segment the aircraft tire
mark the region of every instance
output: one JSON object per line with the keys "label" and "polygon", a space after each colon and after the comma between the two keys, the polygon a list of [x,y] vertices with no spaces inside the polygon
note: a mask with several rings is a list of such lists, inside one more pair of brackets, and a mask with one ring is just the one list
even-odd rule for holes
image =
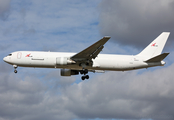
{"label": "aircraft tire", "polygon": [[80,74],[84,74],[84,71],[82,70],[81,69]]}
{"label": "aircraft tire", "polygon": [[85,78],[88,79],[89,79],[89,75],[86,75]]}
{"label": "aircraft tire", "polygon": [[17,73],[17,70],[14,70],[14,73]]}
{"label": "aircraft tire", "polygon": [[85,76],[82,76],[81,79],[84,80],[85,80]]}

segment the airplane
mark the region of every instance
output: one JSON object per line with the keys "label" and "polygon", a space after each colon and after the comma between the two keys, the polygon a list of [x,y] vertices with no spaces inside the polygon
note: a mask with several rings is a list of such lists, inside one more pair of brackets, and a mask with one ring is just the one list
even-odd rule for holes
{"label": "airplane", "polygon": [[47,51],[49,52],[35,51],[18,51],[10,53],[9,55],[3,58],[4,61],[9,64],[13,65],[14,69],[14,73],[17,73],[17,67],[24,67],[45,68],[60,68],[61,70],[60,72],[61,76],[68,76],[82,74],[84,75],[81,78],[82,80],[89,79],[89,77],[88,72],[92,72],[103,73],[106,71],[125,71],[145,68],[159,66],[164,66],[165,64],[166,63],[162,60],[170,53],[162,53],[162,51],[168,38],[170,34],[170,32],[163,32],[143,50],[138,54],[136,55],[126,55],[104,54],[98,54],[103,50],[105,42],[106,43],[110,38],[109,36],[106,36],[101,39],[95,43],[78,53],[58,52],[53,52]]}

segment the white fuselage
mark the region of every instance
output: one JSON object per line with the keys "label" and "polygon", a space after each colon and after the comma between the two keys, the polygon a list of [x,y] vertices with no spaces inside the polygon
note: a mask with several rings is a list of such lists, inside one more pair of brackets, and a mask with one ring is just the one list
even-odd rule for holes
{"label": "white fuselage", "polygon": [[[64,63],[62,58],[66,58],[66,60],[70,58],[72,56],[76,54],[77,53],[58,52],[48,52],[30,51],[19,51],[11,53],[11,55],[4,57],[4,61],[10,64],[23,67],[31,67],[50,68],[63,68],[75,70],[82,70],[82,67],[77,64],[72,63],[70,62]],[[92,58],[93,64],[92,66],[86,66],[86,69],[91,70],[102,70],[121,71],[133,70],[135,69],[146,68],[156,66],[160,66],[165,64],[166,63],[162,61],[160,62],[148,63],[144,62],[145,58],[139,56],[129,55],[121,55],[103,54],[99,54],[97,58],[93,59]]]}

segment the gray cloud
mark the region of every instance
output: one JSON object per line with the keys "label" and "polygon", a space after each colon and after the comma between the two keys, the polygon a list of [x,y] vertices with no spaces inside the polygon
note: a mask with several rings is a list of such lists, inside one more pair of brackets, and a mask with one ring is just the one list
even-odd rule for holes
{"label": "gray cloud", "polygon": [[[0,62],[0,65],[2,69],[0,69],[1,74],[2,73],[6,73],[10,72],[12,67],[7,64],[3,61],[4,62]],[[1,59],[3,59],[2,57]]]}
{"label": "gray cloud", "polygon": [[125,73],[117,72],[109,72],[95,78],[88,82],[81,83],[67,88],[65,92],[66,98],[68,101],[66,106],[73,113],[81,118],[96,118],[109,119],[113,118],[128,119],[137,119],[146,118],[146,119],[150,118],[160,120],[166,119],[167,120],[172,120],[174,117],[172,111],[174,110],[174,106],[170,103],[174,100],[174,90],[173,86],[174,84],[173,77],[174,63],[172,66],[154,71],[148,71],[138,75],[135,71],[133,72],[123,72]]}
{"label": "gray cloud", "polygon": [[[133,0],[129,1],[125,0],[103,0],[99,6],[100,10],[100,21],[99,25],[100,27],[100,31],[102,35],[110,35],[117,43],[127,45],[132,45],[138,47],[144,47],[148,44],[162,32],[173,32],[174,30],[174,17],[173,13],[174,9],[174,1],[172,0],[145,0],[147,1],[141,0]],[[172,33],[169,39],[174,40],[174,36]]]}
{"label": "gray cloud", "polygon": [[137,74],[137,71],[127,72],[106,72],[105,74],[101,74],[90,79],[90,80],[72,84],[74,80],[73,77],[66,79],[63,78],[59,79],[60,75],[55,71],[48,72],[48,74],[44,79],[33,76],[30,72],[26,76],[23,80],[20,79],[20,75],[8,74],[1,74],[0,83],[0,114],[1,118],[5,119],[16,119],[20,120],[39,119],[50,119],[54,120],[58,119],[67,120],[76,118],[79,119],[93,119],[98,118],[105,119],[109,119],[113,118],[118,119],[132,119],[151,118],[155,120],[173,120],[174,116],[173,115],[174,107],[172,103],[174,98],[174,90],[173,86],[174,84],[173,77],[174,63],[171,66],[153,71],[146,71],[142,74]]}
{"label": "gray cloud", "polygon": [[[43,94],[45,90],[45,88],[39,80],[31,77],[30,78],[28,77],[25,78],[24,81],[13,75],[15,74],[11,74],[7,73],[5,74],[1,74],[0,83],[0,107],[0,116],[5,119],[14,119],[19,118],[19,119],[26,115],[28,113],[30,113],[30,115],[33,111],[31,109],[35,109],[33,107],[43,101]],[[30,107],[30,109],[26,109]]]}
{"label": "gray cloud", "polygon": [[[13,73],[0,73],[1,76],[0,81],[0,119],[7,120],[9,119],[14,120],[18,119],[19,120],[32,120],[30,119],[38,120],[42,119],[45,120],[52,119],[50,120],[55,120],[59,119],[64,120],[68,120],[72,118],[78,118],[74,114],[67,109],[66,109],[65,105],[67,104],[61,92],[61,90],[65,88],[65,86],[70,86],[70,84],[66,78],[64,82],[62,81],[57,78],[54,79],[56,85],[57,85],[56,82],[61,84],[63,82],[61,86],[62,88],[59,86],[52,87],[52,78],[54,77],[47,78],[51,81],[40,79],[42,78],[38,79],[38,77],[33,76],[33,73],[28,72],[28,77],[26,74],[24,79],[22,76],[21,78],[20,74],[17,75]],[[74,78],[69,78],[69,82],[70,81],[74,80]],[[55,77],[56,75],[58,73],[53,72]],[[46,83],[48,85],[43,85]]]}
{"label": "gray cloud", "polygon": [[11,0],[0,0],[0,18],[2,19],[6,19],[7,18],[9,13],[8,13],[10,8],[10,4]]}

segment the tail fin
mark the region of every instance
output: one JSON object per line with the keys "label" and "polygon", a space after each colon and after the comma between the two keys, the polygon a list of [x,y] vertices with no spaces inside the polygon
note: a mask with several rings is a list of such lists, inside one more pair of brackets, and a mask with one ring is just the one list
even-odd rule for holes
{"label": "tail fin", "polygon": [[136,56],[144,56],[142,57],[150,58],[160,55],[162,51],[169,36],[170,32],[164,32],[162,33],[152,42],[141,52]]}

